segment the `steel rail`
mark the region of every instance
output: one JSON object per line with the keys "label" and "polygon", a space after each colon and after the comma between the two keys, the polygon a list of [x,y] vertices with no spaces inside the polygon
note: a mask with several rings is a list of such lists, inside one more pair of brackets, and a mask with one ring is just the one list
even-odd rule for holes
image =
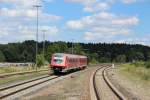
{"label": "steel rail", "polygon": [[[97,100],[101,100],[101,98],[98,93],[98,90],[96,84],[96,73],[103,68],[104,68],[104,69],[102,71],[102,76],[104,80],[104,81],[113,93],[117,96],[119,100],[126,100],[126,98],[122,95],[123,94],[119,92],[121,91],[119,91],[115,88],[114,87],[110,82],[108,79],[107,77],[106,79],[106,71],[105,73],[106,69],[107,69],[111,67],[112,66],[107,67],[105,66],[108,66],[107,65],[103,66],[97,69],[94,73],[93,79],[93,83],[94,87],[93,85],[95,94]],[[104,67],[105,67],[107,68],[105,68]]]}
{"label": "steel rail", "polygon": [[98,100],[100,100],[100,98],[98,94],[98,91],[96,85],[96,74],[99,70],[103,68],[105,66],[103,66],[99,68],[94,72],[93,79],[93,84],[95,95],[97,99]]}
{"label": "steel rail", "polygon": [[[25,90],[32,87],[46,82],[57,78],[61,76],[55,76],[55,77],[41,81],[31,85],[25,87],[17,90],[4,95],[0,96],[0,99],[2,99],[17,93],[21,91]],[[42,77],[44,78],[41,78],[34,80],[26,82],[25,83],[25,84],[36,81],[47,77]],[[18,86],[25,85],[23,84],[19,85],[16,85]],[[12,86],[12,88],[15,87],[16,87],[16,86]],[[7,89],[10,89],[11,87],[10,88],[8,87]],[[4,91],[3,88],[2,90]],[[1,90],[1,92],[2,92],[2,91]]]}
{"label": "steel rail", "polygon": [[14,72],[10,73],[0,74],[0,78],[10,77],[11,76],[16,75],[20,75],[33,73],[37,72],[48,71],[50,69],[43,69],[45,70],[41,70],[35,71],[37,70],[32,71],[28,71],[20,72]]}
{"label": "steel rail", "polygon": [[21,82],[11,85],[4,87],[0,88],[0,92],[1,91],[15,87],[21,85],[31,82],[41,79],[48,77],[50,76],[48,75],[44,75],[44,76],[36,78],[29,80]]}
{"label": "steel rail", "polygon": [[105,82],[113,92],[119,99],[120,100],[127,100],[125,96],[119,91],[118,90],[118,89],[114,87],[114,86],[107,77],[106,74],[106,72],[105,71],[109,68],[111,67],[106,67],[102,72],[103,78]]}

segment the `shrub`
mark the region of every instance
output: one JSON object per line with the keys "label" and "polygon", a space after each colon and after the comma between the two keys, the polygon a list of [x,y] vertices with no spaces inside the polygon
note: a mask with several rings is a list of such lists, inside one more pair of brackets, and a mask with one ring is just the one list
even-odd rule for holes
{"label": "shrub", "polygon": [[150,61],[146,61],[148,62],[145,62],[145,66],[146,68],[150,68]]}
{"label": "shrub", "polygon": [[37,57],[37,67],[39,67],[39,68],[44,65],[44,58],[42,54],[39,54]]}
{"label": "shrub", "polygon": [[133,63],[132,64],[136,67],[143,67],[144,66],[144,62],[142,61],[138,61]]}

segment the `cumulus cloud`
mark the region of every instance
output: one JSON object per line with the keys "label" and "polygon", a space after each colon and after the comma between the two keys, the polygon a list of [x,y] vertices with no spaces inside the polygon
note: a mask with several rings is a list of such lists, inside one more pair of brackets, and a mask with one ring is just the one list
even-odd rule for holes
{"label": "cumulus cloud", "polygon": [[110,9],[112,5],[118,2],[119,1],[120,1],[125,4],[131,4],[137,2],[137,0],[64,0],[67,2],[73,3],[77,3],[83,5],[84,7],[83,6],[83,11],[86,12],[92,13],[100,11],[106,11]]}
{"label": "cumulus cloud", "polygon": [[77,3],[83,4],[86,5],[90,5],[98,1],[96,0],[65,0],[66,2]]}
{"label": "cumulus cloud", "polygon": [[[31,40],[29,39],[35,40],[36,38],[36,27],[32,26],[33,27],[29,26],[21,25],[19,24],[18,26],[10,27],[10,26],[6,28],[2,27],[0,27],[0,37],[1,41],[3,40],[7,40],[7,42],[11,41],[6,39],[8,39],[8,37],[11,37],[12,41],[16,41]],[[51,37],[57,35],[59,31],[59,28],[55,26],[39,26],[39,40],[42,40],[42,33],[43,35],[42,30],[43,29],[47,30],[46,32],[46,36],[49,37]]]}
{"label": "cumulus cloud", "polygon": [[89,6],[85,6],[83,9],[84,12],[92,12],[90,13],[94,12],[94,11],[93,7]]}
{"label": "cumulus cloud", "polygon": [[91,13],[101,11],[105,11],[109,9],[110,7],[111,6],[107,3],[103,2],[100,2],[94,5],[88,5],[83,8],[83,11],[86,12],[90,12]]}
{"label": "cumulus cloud", "polygon": [[[79,20],[72,20],[67,22],[67,27],[73,29],[78,29],[85,28],[89,26],[91,27],[94,26],[94,27],[97,26],[102,26],[100,25],[106,26],[104,25],[109,26],[130,26],[137,25],[139,23],[139,19],[135,16],[127,17],[123,17],[123,18],[120,16],[116,15],[112,13],[104,12],[99,12],[101,13],[97,13],[90,16],[87,16],[83,17]],[[75,27],[78,26],[77,28]],[[74,27],[76,28],[73,28]]]}
{"label": "cumulus cloud", "polygon": [[121,25],[137,25],[139,23],[139,19],[137,17],[133,16],[133,17],[121,19],[118,19],[112,20],[112,24]]}
{"label": "cumulus cloud", "polygon": [[55,26],[41,26],[41,30],[46,30],[46,34],[52,34],[50,35],[54,34],[57,34],[60,30]]}
{"label": "cumulus cloud", "polygon": [[69,27],[71,29],[82,29],[83,25],[81,21],[68,21],[67,23],[67,27]]}
{"label": "cumulus cloud", "polygon": [[86,12],[91,12],[89,13],[100,11],[104,11],[109,9],[111,5],[109,1],[109,4],[108,2],[104,2],[97,0],[65,0],[66,2],[77,3],[84,5],[83,11]]}
{"label": "cumulus cloud", "polygon": [[[10,38],[11,36],[11,40],[21,40],[21,41],[25,39],[35,39],[35,32],[36,32],[35,28],[37,13],[36,8],[34,8],[34,5],[37,4],[37,0],[0,0],[0,5],[10,5],[8,6],[2,6],[0,9],[0,17],[1,15],[0,22],[0,38],[6,38],[6,39],[5,40],[9,39],[5,37],[9,36]],[[60,16],[48,13],[47,13],[42,10],[44,8],[40,8],[42,9],[39,9],[39,23],[43,25],[49,25],[49,23],[58,21],[63,18]],[[51,32],[51,35],[55,35],[59,30],[56,26],[50,25],[52,26],[47,27],[49,31],[50,34]],[[53,1],[51,0],[44,0],[45,3],[49,3]],[[45,4],[39,0],[38,4],[43,5]],[[40,25],[39,27],[39,31],[41,29]]]}
{"label": "cumulus cloud", "polygon": [[130,34],[131,30],[127,29],[122,29],[110,27],[95,27],[89,32],[85,32],[84,37],[85,40],[96,40],[105,39],[109,39],[113,38],[117,35],[126,35]]}
{"label": "cumulus cloud", "polygon": [[96,9],[99,10],[105,10],[109,9],[110,5],[109,7],[108,3],[100,2],[102,3],[98,3],[96,6]]}
{"label": "cumulus cloud", "polygon": [[68,28],[76,31],[77,30],[83,30],[85,33],[85,39],[88,40],[93,40],[97,39],[97,40],[103,37],[106,38],[111,38],[115,36],[124,35],[126,36],[132,34],[132,32],[133,32],[131,28],[139,23],[139,19],[135,16],[126,17],[124,16],[120,16],[112,13],[104,12],[99,12],[101,13],[92,14],[94,15],[84,17],[79,20],[74,20],[68,21],[66,25]]}
{"label": "cumulus cloud", "polygon": [[[36,9],[15,9],[1,8],[0,11],[0,15],[4,17],[13,17],[13,19],[16,18],[21,17],[22,18],[35,19],[37,17],[37,13]],[[61,16],[53,15],[54,14],[49,14],[45,13],[40,10],[39,11],[39,16],[42,20],[57,21],[61,19],[62,17]]]}
{"label": "cumulus cloud", "polygon": [[128,4],[134,3],[138,0],[123,0],[123,3]]}
{"label": "cumulus cloud", "polygon": [[[31,7],[36,4],[41,4],[42,5],[43,4],[42,0],[0,0],[0,3],[7,4],[11,4],[11,6],[18,7],[23,7],[21,8],[25,7],[23,8]],[[54,0],[45,0],[43,1],[49,3],[53,1]]]}

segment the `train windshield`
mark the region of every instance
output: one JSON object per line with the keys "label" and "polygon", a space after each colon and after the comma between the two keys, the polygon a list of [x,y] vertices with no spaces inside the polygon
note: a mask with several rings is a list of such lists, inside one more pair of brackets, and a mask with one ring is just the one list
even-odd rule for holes
{"label": "train windshield", "polygon": [[54,59],[54,62],[57,64],[61,64],[63,60],[61,59]]}

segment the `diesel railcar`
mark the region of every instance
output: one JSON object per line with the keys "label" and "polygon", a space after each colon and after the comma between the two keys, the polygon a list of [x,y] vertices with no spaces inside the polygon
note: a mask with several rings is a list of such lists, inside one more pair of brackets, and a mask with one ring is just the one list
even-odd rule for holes
{"label": "diesel railcar", "polygon": [[54,72],[55,73],[67,72],[68,71],[74,69],[84,69],[87,65],[88,63],[87,56],[79,55],[70,54],[62,53],[57,53],[53,54],[51,59],[51,63],[50,65],[52,69]]}

